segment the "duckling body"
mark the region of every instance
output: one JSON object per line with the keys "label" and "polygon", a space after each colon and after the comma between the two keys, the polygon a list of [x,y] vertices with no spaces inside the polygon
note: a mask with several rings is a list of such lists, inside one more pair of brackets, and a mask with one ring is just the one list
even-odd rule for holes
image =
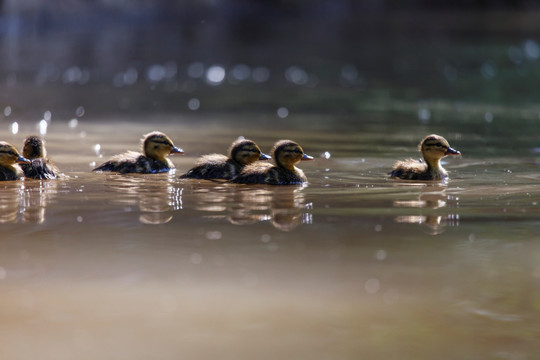
{"label": "duckling body", "polygon": [[224,179],[228,180],[233,178],[238,175],[245,166],[260,160],[265,160],[271,158],[262,152],[255,142],[247,139],[240,139],[232,143],[227,156],[220,154],[211,154],[202,156],[197,162],[195,167],[191,169],[179,178],[208,179]]}
{"label": "duckling body", "polygon": [[142,153],[131,151],[114,156],[109,160],[96,168],[92,171],[106,171],[122,173],[144,173],[142,174],[167,172],[176,168],[171,160],[167,158],[167,155],[176,153],[183,154],[183,150],[175,147],[171,139],[163,133],[155,131],[144,136],[142,140]]}
{"label": "duckling body", "polygon": [[46,151],[44,142],[39,136],[30,136],[24,141],[22,152],[23,156],[32,162],[25,164],[27,163],[20,164],[25,177],[36,179],[54,179],[58,176],[59,170],[46,156]]}
{"label": "duckling body", "polygon": [[21,167],[17,164],[30,163],[30,160],[20,156],[18,152],[14,146],[4,141],[0,141],[0,181],[17,180],[25,176]]}
{"label": "duckling body", "polygon": [[419,144],[418,149],[422,153],[423,159],[419,161],[411,159],[396,162],[393,166],[392,171],[388,174],[392,177],[408,180],[444,180],[448,178],[447,171],[440,165],[440,159],[448,155],[460,155],[460,152],[450,147],[448,141],[439,135],[432,134],[425,137]]}
{"label": "duckling body", "polygon": [[272,156],[276,164],[274,165],[268,163],[258,162],[254,163],[243,168],[240,174],[230,181],[234,183],[245,184],[291,185],[297,185],[306,183],[307,179],[303,171],[294,165],[303,160],[312,160],[313,157],[306,155],[298,144],[289,140],[281,140],[276,143],[272,151]]}

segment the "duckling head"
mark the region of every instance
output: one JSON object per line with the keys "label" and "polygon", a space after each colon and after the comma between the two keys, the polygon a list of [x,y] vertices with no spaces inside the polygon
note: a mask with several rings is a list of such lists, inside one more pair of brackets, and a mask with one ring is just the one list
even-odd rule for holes
{"label": "duckling head", "polygon": [[425,137],[420,143],[418,147],[419,151],[421,151],[424,159],[428,165],[433,165],[437,164],[440,159],[448,155],[460,155],[461,153],[455,149],[451,148],[447,140],[441,136],[433,134]]}
{"label": "duckling head", "polygon": [[148,157],[160,161],[164,161],[167,155],[176,153],[181,154],[185,152],[181,149],[175,147],[172,141],[168,136],[163,133],[156,131],[150,133],[145,135],[142,140],[143,154]]}
{"label": "duckling head", "polygon": [[28,159],[33,159],[42,158],[46,157],[46,152],[44,144],[45,144],[44,140],[37,136],[30,136],[25,139],[22,150],[22,156]]}
{"label": "duckling head", "polygon": [[248,139],[239,139],[233,142],[229,150],[229,157],[242,165],[247,165],[252,163],[258,160],[266,160],[271,159],[271,157],[261,152],[260,148],[258,147],[256,143]]}
{"label": "duckling head", "polygon": [[30,163],[31,161],[19,155],[17,149],[12,145],[4,141],[0,141],[0,165],[10,166],[16,163],[20,164],[23,163]]}
{"label": "duckling head", "polygon": [[290,140],[281,140],[276,143],[272,151],[273,156],[277,165],[286,169],[293,170],[295,164],[301,161],[306,160],[313,160],[313,157],[305,154],[301,146],[295,142]]}

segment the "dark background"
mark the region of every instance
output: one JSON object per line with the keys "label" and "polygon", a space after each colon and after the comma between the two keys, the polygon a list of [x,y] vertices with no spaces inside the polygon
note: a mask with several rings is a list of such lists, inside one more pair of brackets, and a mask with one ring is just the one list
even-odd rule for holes
{"label": "dark background", "polygon": [[[192,98],[203,99],[200,111],[273,111],[282,104],[303,111],[330,112],[354,112],[381,95],[408,100],[437,98],[497,102],[535,101],[539,95],[535,85],[540,77],[535,57],[527,57],[528,45],[535,47],[540,36],[539,1],[387,1],[323,0],[301,1],[288,0],[98,1],[53,0],[45,1],[10,0],[1,2],[0,45],[3,55],[0,59],[0,106],[10,106],[21,115],[51,109],[61,113],[69,113],[82,104],[91,113],[158,111],[171,112],[190,111],[185,104]],[[211,65],[219,65],[229,73],[238,64],[269,69],[271,76],[263,85],[248,81],[215,87],[187,76],[187,70],[192,63],[201,63],[206,71]],[[299,67],[310,78],[297,87],[284,74],[292,67]],[[114,81],[128,71],[136,71],[136,81],[125,86]],[[155,65],[169,74],[158,81],[151,80],[150,69]],[[334,104],[321,105],[321,98],[332,100]],[[517,59],[510,56],[508,51],[515,51]]]}

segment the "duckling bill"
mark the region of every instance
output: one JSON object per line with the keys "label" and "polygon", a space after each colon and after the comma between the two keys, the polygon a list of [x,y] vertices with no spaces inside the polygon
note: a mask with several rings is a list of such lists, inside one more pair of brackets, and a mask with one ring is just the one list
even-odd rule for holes
{"label": "duckling bill", "polygon": [[459,151],[452,148],[446,139],[438,135],[433,134],[425,137],[419,144],[418,149],[422,153],[423,161],[419,161],[411,159],[396,162],[393,166],[392,171],[388,174],[392,177],[408,180],[444,180],[448,178],[447,172],[440,164],[441,159],[448,155],[462,155]]}
{"label": "duckling bill", "polygon": [[142,153],[131,151],[114,156],[109,160],[96,168],[92,171],[104,171],[117,172],[122,174],[129,173],[139,173],[143,174],[167,172],[176,168],[172,162],[167,156],[171,154],[184,154],[183,150],[176,147],[168,136],[161,132],[155,131],[144,136],[142,140]]}
{"label": "duckling bill", "polygon": [[239,174],[244,167],[257,161],[270,159],[270,157],[262,152],[255,142],[251,140],[242,138],[233,142],[228,151],[228,156],[220,154],[211,154],[202,156],[197,162],[195,167],[194,167],[184,174],[179,177],[181,178],[204,179],[223,179],[230,180]]}
{"label": "duckling bill", "polygon": [[30,163],[24,163],[20,165],[22,169],[25,177],[36,179],[54,179],[58,176],[59,170],[46,156],[45,141],[37,136],[30,136],[25,139],[23,146],[22,153],[24,157],[30,160]]}
{"label": "duckling bill", "polygon": [[16,148],[12,145],[6,142],[0,140],[0,181],[5,181],[16,180],[21,179],[24,175],[23,171],[19,165],[20,164],[30,163],[30,160],[20,156]]}
{"label": "duckling bill", "polygon": [[313,157],[306,155],[300,145],[293,141],[289,140],[281,140],[275,144],[272,151],[272,155],[275,165],[263,162],[257,162],[244,167],[238,176],[235,177],[229,182],[243,184],[257,184],[280,185],[297,185],[307,183],[307,179],[303,171],[295,166],[298,162],[308,160],[313,160]]}

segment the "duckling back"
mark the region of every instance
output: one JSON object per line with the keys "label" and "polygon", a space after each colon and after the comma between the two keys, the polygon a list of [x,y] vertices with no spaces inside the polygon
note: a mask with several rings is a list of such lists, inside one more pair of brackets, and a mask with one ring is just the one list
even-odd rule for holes
{"label": "duckling back", "polygon": [[393,166],[392,171],[388,174],[392,177],[398,178],[406,180],[434,180],[433,175],[428,171],[428,167],[426,163],[417,160],[411,159],[401,161],[397,161]]}
{"label": "duckling back", "polygon": [[201,157],[197,162],[195,167],[194,167],[184,174],[179,177],[181,178],[204,179],[231,179],[238,174],[242,168],[242,166],[226,156],[221,154],[209,154]]}
{"label": "duckling back", "polygon": [[145,174],[167,172],[175,168],[173,163],[169,159],[165,159],[165,161],[159,161],[148,157],[136,152],[130,151],[125,153],[113,156],[112,158],[94,169],[92,171],[98,171],[117,172],[122,174],[131,173],[141,173]]}
{"label": "duckling back", "polygon": [[266,163],[255,163],[245,167],[238,176],[234,177],[230,182],[241,184],[257,184],[280,185],[300,185],[306,183],[307,179],[302,170],[297,168],[293,171]]}
{"label": "duckling back", "polygon": [[228,157],[220,154],[213,154],[202,156],[197,162],[196,166],[180,177],[183,178],[212,179],[221,179],[230,180],[239,174],[244,167],[259,160],[268,160],[270,157],[262,153],[256,143],[251,140],[243,138],[240,138],[232,143],[228,151]]}
{"label": "duckling back", "polygon": [[26,178],[41,179],[56,179],[58,175],[58,170],[54,164],[50,163],[47,159],[41,158],[31,160],[31,163],[25,164],[20,164]]}
{"label": "duckling back", "polygon": [[296,142],[289,140],[281,140],[276,142],[272,150],[272,156],[275,162],[275,166],[265,163],[254,163],[243,168],[240,174],[230,181],[234,183],[247,184],[291,185],[297,185],[306,183],[307,179],[303,171],[294,165],[303,160],[311,160],[314,158],[304,153],[303,149]]}

